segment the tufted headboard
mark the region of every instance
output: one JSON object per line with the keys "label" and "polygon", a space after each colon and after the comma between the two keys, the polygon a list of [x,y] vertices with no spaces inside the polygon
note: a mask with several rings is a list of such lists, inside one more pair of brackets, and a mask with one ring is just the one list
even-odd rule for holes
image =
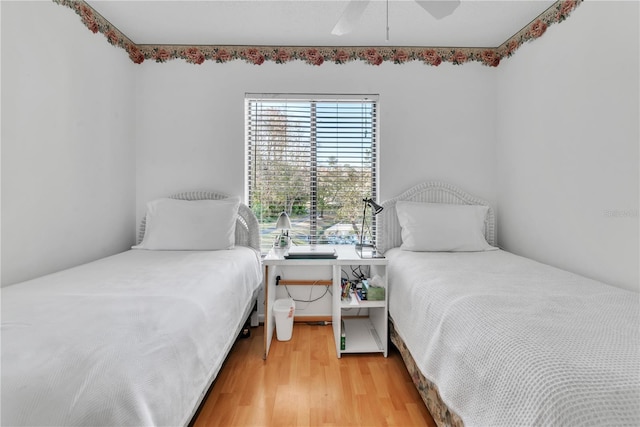
{"label": "tufted headboard", "polygon": [[[259,225],[256,217],[252,210],[241,202],[238,209],[238,217],[236,222],[235,237],[235,244],[237,245],[250,247],[260,251],[260,236]],[[173,199],[186,200],[217,200],[229,198],[227,194],[205,191],[194,191],[175,194],[169,197]],[[146,222],[146,216],[141,221],[138,237],[138,245],[142,240],[145,234]]]}
{"label": "tufted headboard", "polygon": [[485,235],[487,242],[491,245],[496,246],[495,229],[495,216],[492,208],[487,202],[461,190],[453,185],[437,181],[429,181],[418,185],[389,200],[384,201],[381,206],[385,209],[376,216],[377,226],[377,239],[376,243],[377,249],[382,254],[392,248],[399,247],[402,243],[400,226],[395,207],[396,201],[409,201],[452,204],[483,205],[489,207],[485,223]]}

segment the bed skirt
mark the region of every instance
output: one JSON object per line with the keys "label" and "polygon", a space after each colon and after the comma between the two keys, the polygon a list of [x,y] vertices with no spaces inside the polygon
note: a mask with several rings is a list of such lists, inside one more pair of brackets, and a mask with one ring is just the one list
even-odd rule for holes
{"label": "bed skirt", "polygon": [[399,351],[401,355],[414,384],[432,417],[439,427],[463,427],[464,423],[460,417],[449,409],[440,397],[437,386],[433,383],[425,378],[419,369],[401,337],[396,332],[392,319],[389,317],[389,333],[391,341]]}

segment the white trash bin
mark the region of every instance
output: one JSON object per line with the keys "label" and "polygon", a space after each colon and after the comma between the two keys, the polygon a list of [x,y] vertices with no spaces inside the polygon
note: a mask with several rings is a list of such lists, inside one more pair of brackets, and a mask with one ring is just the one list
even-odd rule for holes
{"label": "white trash bin", "polygon": [[273,309],[275,318],[277,341],[287,341],[291,339],[292,333],[295,310],[295,303],[293,299],[289,298],[290,299],[280,299],[276,300]]}

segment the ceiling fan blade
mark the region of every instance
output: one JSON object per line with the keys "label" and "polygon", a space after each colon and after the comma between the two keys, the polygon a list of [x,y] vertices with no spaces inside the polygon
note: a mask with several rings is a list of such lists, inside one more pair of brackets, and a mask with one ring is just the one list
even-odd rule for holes
{"label": "ceiling fan blade", "polygon": [[354,25],[363,13],[370,0],[351,0],[345,9],[331,32],[331,34],[339,36],[346,34],[352,31]]}
{"label": "ceiling fan blade", "polygon": [[436,19],[441,19],[453,13],[456,8],[461,4],[460,0],[415,0],[418,5],[419,5],[429,13]]}

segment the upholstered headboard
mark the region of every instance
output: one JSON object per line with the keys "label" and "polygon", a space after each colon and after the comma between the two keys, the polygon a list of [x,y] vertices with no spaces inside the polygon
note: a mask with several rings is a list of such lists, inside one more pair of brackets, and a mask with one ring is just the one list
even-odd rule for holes
{"label": "upholstered headboard", "polygon": [[454,204],[481,205],[488,206],[489,208],[485,222],[485,236],[488,243],[495,246],[495,218],[493,210],[487,202],[472,195],[450,184],[437,181],[430,181],[418,185],[389,200],[384,201],[381,205],[384,209],[376,216],[377,226],[377,250],[381,253],[393,248],[398,247],[402,244],[401,229],[395,207],[396,202],[401,200],[408,201]]}
{"label": "upholstered headboard", "polygon": [[[235,245],[245,246],[260,250],[260,236],[259,225],[256,217],[252,210],[241,202],[238,209],[238,217],[236,222],[235,237]],[[191,192],[184,192],[168,196],[173,199],[186,200],[216,200],[230,198],[227,194],[205,191],[195,191]],[[141,222],[138,237],[138,245],[142,240],[145,234],[146,222],[146,216]]]}

